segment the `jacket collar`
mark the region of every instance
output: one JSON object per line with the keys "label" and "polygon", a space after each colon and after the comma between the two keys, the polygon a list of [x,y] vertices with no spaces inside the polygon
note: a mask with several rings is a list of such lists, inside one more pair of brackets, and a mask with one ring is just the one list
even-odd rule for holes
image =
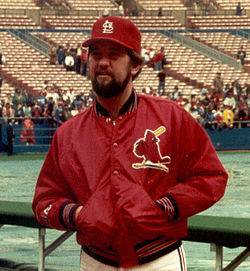
{"label": "jacket collar", "polygon": [[[139,100],[139,96],[136,93],[134,89],[133,89],[131,94],[130,96],[121,109],[119,113],[119,115],[122,115],[127,114],[132,112],[137,108]],[[95,109],[97,116],[110,117],[110,115],[107,111],[107,110],[103,108],[97,100],[96,99],[95,108]]]}

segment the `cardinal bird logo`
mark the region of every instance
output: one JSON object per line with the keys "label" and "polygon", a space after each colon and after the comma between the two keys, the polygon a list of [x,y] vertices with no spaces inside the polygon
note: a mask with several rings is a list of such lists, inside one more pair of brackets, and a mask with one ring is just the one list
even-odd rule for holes
{"label": "cardinal bird logo", "polygon": [[145,168],[156,168],[168,172],[169,170],[166,164],[170,164],[171,160],[170,156],[166,156],[162,157],[159,146],[160,139],[158,137],[166,131],[166,127],[162,126],[157,129],[153,131],[148,129],[146,129],[145,133],[143,138],[138,139],[134,144],[134,148],[133,151],[136,156],[143,159],[144,160],[140,163],[136,163],[132,164],[132,167],[136,169]]}

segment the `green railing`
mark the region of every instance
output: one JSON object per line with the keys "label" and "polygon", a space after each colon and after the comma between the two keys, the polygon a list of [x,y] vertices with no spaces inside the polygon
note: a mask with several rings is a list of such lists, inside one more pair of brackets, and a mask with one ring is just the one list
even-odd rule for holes
{"label": "green railing", "polygon": [[[218,271],[229,271],[233,270],[250,255],[250,218],[221,217],[215,216],[196,215],[188,219],[188,235],[185,239],[186,241],[207,243],[211,243],[212,247],[216,253],[215,270]],[[70,236],[75,232],[66,232],[64,233],[47,247],[45,245],[46,228],[37,222],[31,207],[31,203],[26,202],[0,201],[0,226],[5,225],[3,224],[37,228],[39,232],[38,238],[39,240],[38,265],[38,271],[45,271],[45,257],[47,256],[65,241]],[[243,251],[225,267],[223,267],[223,247],[235,248],[238,247],[244,247]]]}

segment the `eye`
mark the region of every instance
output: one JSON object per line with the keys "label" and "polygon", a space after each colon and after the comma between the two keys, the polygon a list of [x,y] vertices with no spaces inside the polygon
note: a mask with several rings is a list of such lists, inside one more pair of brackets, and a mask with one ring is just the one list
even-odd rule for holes
{"label": "eye", "polygon": [[109,53],[111,59],[116,59],[120,57],[121,53],[117,51],[111,51],[110,54]]}
{"label": "eye", "polygon": [[91,57],[95,58],[93,59],[97,59],[101,58],[101,52],[99,51],[92,51],[91,53]]}

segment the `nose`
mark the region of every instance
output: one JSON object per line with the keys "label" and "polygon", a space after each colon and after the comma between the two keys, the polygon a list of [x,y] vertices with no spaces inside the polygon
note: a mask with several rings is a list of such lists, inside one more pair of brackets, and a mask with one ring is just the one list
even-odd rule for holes
{"label": "nose", "polygon": [[104,56],[102,56],[99,60],[99,66],[103,67],[104,66],[108,66],[110,63],[110,59],[108,57]]}

